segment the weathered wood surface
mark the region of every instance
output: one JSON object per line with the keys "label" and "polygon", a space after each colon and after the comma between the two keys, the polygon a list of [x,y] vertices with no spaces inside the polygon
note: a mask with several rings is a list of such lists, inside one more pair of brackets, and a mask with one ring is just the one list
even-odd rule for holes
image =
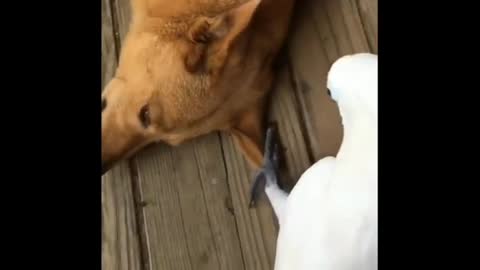
{"label": "weathered wood surface", "polygon": [[[105,175],[102,179],[102,269],[107,270],[137,270],[141,269],[141,264],[139,236],[137,225],[137,220],[134,202],[134,196],[132,188],[132,180],[130,168],[126,162],[122,162]],[[111,5],[110,0],[102,0],[102,89],[114,74],[117,63],[117,45],[115,41],[114,34],[115,25],[113,21]]]}
{"label": "weathered wood surface", "polygon": [[132,188],[132,182],[130,174],[130,170],[126,163],[122,163],[103,177],[102,182],[102,269],[129,270],[137,270],[141,269],[141,263],[139,237],[136,218]]}
{"label": "weathered wood surface", "polygon": [[[102,179],[104,186],[102,193],[103,215],[103,270],[132,269],[158,270],[181,269],[195,270],[200,269],[227,270],[248,269],[273,270],[277,229],[276,220],[269,204],[265,199],[254,209],[248,209],[249,192],[253,173],[227,134],[211,134],[175,147],[157,145],[146,149],[134,157],[130,167],[125,163],[115,168]],[[335,155],[341,142],[342,132],[337,106],[326,96],[326,77],[329,67],[338,57],[355,52],[377,52],[377,2],[373,0],[299,0],[297,6],[286,51],[288,61],[280,67],[274,87],[269,118],[278,122],[282,142],[286,150],[285,155],[288,171],[283,175],[289,189],[313,162],[327,155]],[[121,43],[128,29],[131,13],[129,0],[102,0],[103,23],[102,34],[102,85],[112,76]]]}
{"label": "weathered wood surface", "polygon": [[101,79],[102,86],[102,90],[105,85],[112,77],[114,73],[114,70],[117,64],[115,43],[114,38],[114,30],[111,11],[111,8],[109,0],[102,0],[101,6],[102,10],[102,28],[101,32],[102,36],[102,55],[101,64],[102,80]]}

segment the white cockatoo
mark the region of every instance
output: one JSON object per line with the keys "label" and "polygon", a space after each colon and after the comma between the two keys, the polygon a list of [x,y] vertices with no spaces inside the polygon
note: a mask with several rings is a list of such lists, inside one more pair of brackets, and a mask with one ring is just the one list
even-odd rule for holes
{"label": "white cockatoo", "polygon": [[342,57],[333,64],[328,74],[327,85],[330,95],[338,105],[344,130],[344,135],[341,147],[336,157],[327,157],[318,161],[304,173],[289,194],[280,189],[277,180],[279,146],[274,137],[274,128],[270,127],[267,132],[264,166],[256,177],[252,191],[253,202],[261,191],[259,183],[265,181],[265,190],[279,222],[279,232],[276,251],[275,270],[377,270],[377,264],[377,132],[377,55],[362,53]]}

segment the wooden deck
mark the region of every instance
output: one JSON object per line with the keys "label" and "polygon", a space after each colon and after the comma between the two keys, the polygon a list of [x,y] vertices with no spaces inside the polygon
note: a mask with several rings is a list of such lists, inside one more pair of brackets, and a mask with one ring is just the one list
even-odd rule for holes
{"label": "wooden deck", "polygon": [[[149,147],[132,159],[117,166],[102,179],[102,211],[103,215],[102,234],[102,266],[104,270],[244,270],[272,270],[274,261],[277,227],[275,218],[268,202],[264,199],[256,209],[248,209],[249,191],[253,173],[227,134],[210,134],[174,148],[162,145]],[[287,149],[286,158],[291,186],[313,162],[327,155],[334,155],[339,147],[342,135],[337,107],[326,95],[326,74],[332,63],[340,56],[356,52],[377,52],[377,0],[298,0],[290,37],[287,44],[285,64],[280,67],[278,79],[275,86],[270,118],[278,120],[282,142]],[[102,85],[112,77],[116,64],[121,42],[127,30],[130,18],[129,0],[102,0],[103,27],[102,32]]]}

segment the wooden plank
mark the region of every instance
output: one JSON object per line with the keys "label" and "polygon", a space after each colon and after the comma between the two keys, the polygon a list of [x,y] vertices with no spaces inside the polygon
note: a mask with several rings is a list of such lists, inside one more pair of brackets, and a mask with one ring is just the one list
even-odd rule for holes
{"label": "wooden plank", "polygon": [[226,164],[228,183],[231,191],[233,212],[235,216],[245,265],[245,269],[260,270],[272,269],[273,266],[276,234],[275,221],[270,205],[263,203],[258,204],[256,208],[250,209],[248,207],[250,196],[250,190],[253,174],[244,157],[233,142],[233,138],[226,134],[221,134],[223,148]]}
{"label": "wooden plank", "polygon": [[296,94],[299,101],[304,121],[303,124],[308,135],[308,139],[312,154],[315,160],[325,156],[335,154],[338,150],[340,143],[341,129],[340,125],[336,125],[339,121],[339,117],[338,112],[335,113],[336,105],[328,101],[328,97],[326,94],[326,76],[330,64],[333,60],[328,58],[325,50],[328,50],[338,55],[337,49],[341,50],[332,37],[326,15],[319,17],[324,19],[328,23],[319,24],[324,27],[321,30],[317,28],[313,17],[311,4],[315,2],[318,4],[325,1],[304,1],[302,5],[298,5],[296,10],[289,42],[290,60],[294,79]]}
{"label": "wooden plank", "polygon": [[116,37],[119,42],[122,42],[126,35],[128,31],[131,20],[131,0],[113,0],[114,20],[115,23],[117,27],[117,31],[115,33]]}
{"label": "wooden plank", "polygon": [[[331,35],[340,50],[336,50],[336,53],[342,55],[357,52],[365,52],[370,51],[360,15],[357,1],[349,0],[342,0],[340,1],[330,0],[320,1],[312,6],[311,9],[315,24],[319,32],[329,29],[331,31]],[[332,56],[331,62],[335,61],[337,56],[334,53],[327,50],[326,52],[331,58]],[[324,27],[328,25],[330,26],[328,28]]]}
{"label": "wooden plank", "polygon": [[104,87],[113,76],[115,71],[115,68],[117,64],[116,59],[116,53],[114,33],[110,2],[107,0],[102,0],[101,9],[102,7],[102,53],[101,66],[102,78],[101,76],[102,92]]}
{"label": "wooden plank", "polygon": [[235,220],[230,212],[228,201],[230,196],[226,181],[224,165],[218,137],[214,134],[174,147],[163,145],[157,145],[144,150],[136,159],[139,175],[141,194],[144,205],[144,212],[147,238],[151,264],[151,269],[220,269],[244,269],[239,241],[236,230]]}
{"label": "wooden plank", "polygon": [[366,33],[370,48],[373,53],[378,53],[378,0],[358,0],[359,11],[362,21],[362,23]]}
{"label": "wooden plank", "polygon": [[[218,256],[209,220],[206,202],[199,173],[199,168],[195,159],[195,143],[193,141],[171,150],[173,165],[172,168],[175,174],[174,182],[176,185],[179,198],[179,203],[185,235],[186,236],[192,269],[205,270],[219,270]],[[222,158],[218,162],[223,163]]]}
{"label": "wooden plank", "polygon": [[102,178],[102,270],[137,270],[141,269],[140,250],[136,225],[133,195],[129,169],[127,165],[123,163],[115,167]]}
{"label": "wooden plank", "polygon": [[225,269],[238,270],[245,269],[244,266],[242,252],[240,245],[234,213],[232,210],[232,200],[227,180],[227,176],[223,159],[223,155],[218,134],[200,137],[195,144],[195,155],[198,166],[210,223],[211,228],[218,255],[220,269]]}
{"label": "wooden plank", "polygon": [[355,1],[348,1],[326,0],[324,1],[305,1],[298,5],[293,23],[293,30],[289,42],[290,59],[294,77],[296,91],[301,107],[304,123],[314,160],[330,155],[336,155],[342,139],[342,128],[338,108],[326,93],[326,80],[328,71],[332,63],[342,56],[347,54],[370,51],[368,42],[361,21],[358,7]]}
{"label": "wooden plank", "polygon": [[[102,270],[137,270],[141,269],[140,248],[137,230],[137,226],[132,185],[132,181],[128,164],[122,162],[102,177]],[[106,83],[113,77],[117,63],[113,21],[111,10],[110,1],[106,0],[102,0],[102,90]]]}
{"label": "wooden plank", "polygon": [[187,270],[196,269],[191,266],[185,230],[183,224],[183,220],[176,183],[177,177],[170,148],[163,145],[158,145],[145,149],[142,153],[136,156],[135,161],[138,171],[138,176],[141,198],[143,205],[143,212],[148,251],[150,263],[150,269],[159,269],[166,270],[170,269]]}

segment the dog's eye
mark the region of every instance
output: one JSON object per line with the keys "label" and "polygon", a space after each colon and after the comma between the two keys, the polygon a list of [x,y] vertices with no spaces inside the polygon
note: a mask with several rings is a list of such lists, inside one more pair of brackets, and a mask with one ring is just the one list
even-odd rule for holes
{"label": "dog's eye", "polygon": [[331,98],[331,93],[330,89],[327,88],[327,93]]}
{"label": "dog's eye", "polygon": [[103,98],[101,102],[101,103],[102,113],[106,107],[107,104],[105,99]]}
{"label": "dog's eye", "polygon": [[146,128],[150,125],[150,120],[149,107],[150,106],[146,105],[141,108],[139,115],[140,122],[141,122],[143,127]]}

